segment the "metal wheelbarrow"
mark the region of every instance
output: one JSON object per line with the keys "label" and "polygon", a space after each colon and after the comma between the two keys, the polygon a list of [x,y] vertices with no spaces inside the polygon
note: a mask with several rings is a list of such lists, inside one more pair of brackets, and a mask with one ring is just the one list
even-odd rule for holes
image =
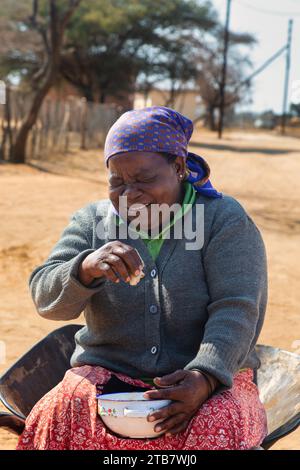
{"label": "metal wheelbarrow", "polygon": [[[35,345],[0,377],[0,399],[8,411],[4,412],[0,411],[0,426],[13,433],[20,435],[24,428],[26,418],[37,401],[62,380],[66,372],[70,367],[70,359],[75,347],[74,335],[83,325],[66,325],[52,332]],[[261,361],[261,366],[257,373],[257,383],[261,399],[266,409],[269,433],[261,445],[262,449],[268,449],[278,440],[296,429],[300,423],[300,356],[271,346],[257,345],[256,350]]]}

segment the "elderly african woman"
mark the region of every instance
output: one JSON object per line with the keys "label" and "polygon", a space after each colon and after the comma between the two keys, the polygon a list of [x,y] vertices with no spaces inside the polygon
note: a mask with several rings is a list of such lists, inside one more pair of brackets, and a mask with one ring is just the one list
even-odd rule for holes
{"label": "elderly african woman", "polygon": [[[106,139],[105,160],[109,173],[109,199],[94,202],[75,212],[45,263],[35,269],[30,278],[30,288],[37,311],[43,318],[63,321],[77,319],[83,310],[87,324],[75,334],[76,347],[71,360],[71,368],[60,383],[36,404],[26,421],[26,427],[18,442],[18,449],[164,449],[190,450],[201,449],[250,449],[259,445],[267,434],[265,411],[260,401],[254,375],[260,365],[254,348],[263,324],[267,300],[267,274],[265,249],[259,230],[239,202],[232,197],[219,192],[211,185],[209,166],[202,157],[188,152],[187,148],[193,129],[191,121],[176,111],[163,107],[152,107],[124,113],[111,128]],[[96,393],[142,390],[146,398],[171,400],[171,404],[149,415],[147,420],[159,421],[163,433],[152,439],[130,439],[116,435],[106,427],[97,412]],[[177,228],[189,222],[196,235],[203,232],[202,244],[188,247],[191,239],[185,230],[179,238]],[[177,207],[171,217],[163,211],[155,218],[154,206]],[[144,215],[139,224],[133,225],[142,211]],[[134,287],[130,282],[135,275],[139,281]],[[125,209],[120,202],[126,199]]]}

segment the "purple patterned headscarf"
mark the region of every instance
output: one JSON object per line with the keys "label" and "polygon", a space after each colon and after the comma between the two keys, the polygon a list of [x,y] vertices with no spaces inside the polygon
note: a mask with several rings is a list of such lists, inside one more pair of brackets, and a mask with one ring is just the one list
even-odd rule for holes
{"label": "purple patterned headscarf", "polygon": [[194,187],[196,191],[208,197],[217,198],[221,198],[223,195],[213,188],[209,180],[210,170],[206,161],[198,155],[187,151],[187,147],[193,131],[193,124],[191,120],[174,110],[166,107],[158,106],[154,106],[138,110],[129,111],[123,114],[114,124],[109,131],[106,139],[104,153],[105,161],[107,166],[110,157],[119,153],[135,151],[166,153],[186,158],[186,162],[188,174],[186,181],[189,181]]}

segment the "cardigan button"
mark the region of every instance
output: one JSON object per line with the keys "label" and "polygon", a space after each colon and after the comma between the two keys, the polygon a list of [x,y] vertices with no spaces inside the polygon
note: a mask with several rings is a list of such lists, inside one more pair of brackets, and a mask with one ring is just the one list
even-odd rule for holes
{"label": "cardigan button", "polygon": [[152,278],[155,278],[157,273],[156,269],[151,270],[151,273],[150,274]]}
{"label": "cardigan button", "polygon": [[155,314],[157,313],[158,309],[156,305],[151,305],[149,309],[150,313]]}
{"label": "cardigan button", "polygon": [[157,353],[157,348],[158,347],[154,346],[151,348],[151,352],[153,355]]}

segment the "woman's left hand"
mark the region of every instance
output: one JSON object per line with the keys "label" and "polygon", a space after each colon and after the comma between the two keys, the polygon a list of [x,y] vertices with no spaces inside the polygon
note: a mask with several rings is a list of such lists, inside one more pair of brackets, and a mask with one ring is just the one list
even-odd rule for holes
{"label": "woman's left hand", "polygon": [[163,387],[169,387],[155,390],[150,390],[144,393],[144,397],[148,399],[168,399],[175,402],[148,415],[148,421],[164,420],[155,427],[156,432],[164,431],[168,435],[175,434],[185,430],[188,425],[190,420],[200,407],[209,397],[209,387],[206,380],[203,376],[200,371],[190,370],[177,370],[176,372],[162,377],[154,379],[155,385]]}

